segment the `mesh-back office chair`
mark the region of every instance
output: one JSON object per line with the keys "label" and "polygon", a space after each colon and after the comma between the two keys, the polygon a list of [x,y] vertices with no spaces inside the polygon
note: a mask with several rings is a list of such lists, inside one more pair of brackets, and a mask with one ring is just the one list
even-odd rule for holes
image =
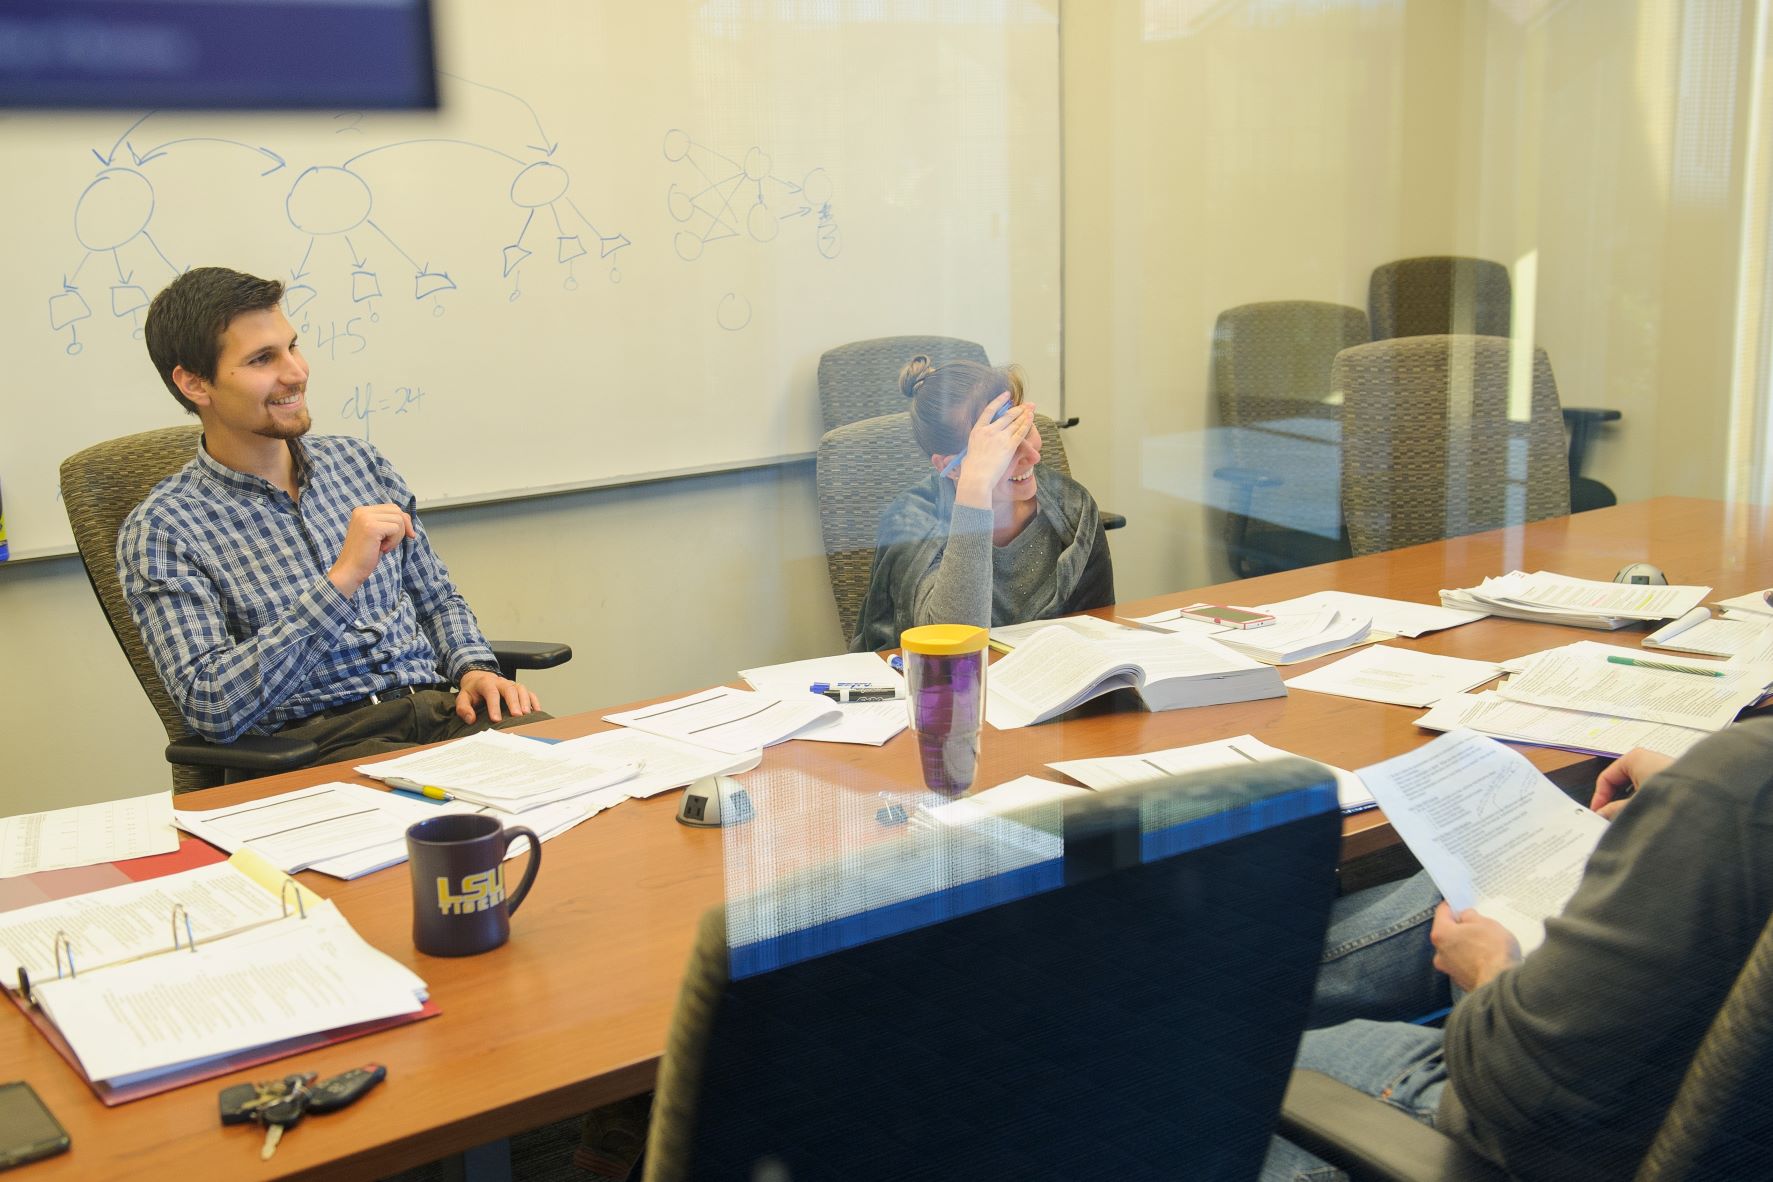
{"label": "mesh-back office chair", "polygon": [[[319,751],[311,741],[250,735],[224,746],[193,736],[155,669],[124,598],[116,569],[116,539],[124,519],[154,486],[183,467],[194,456],[202,428],[190,425],[148,431],[93,445],[64,460],[60,469],[60,489],[83,565],[103,612],[141,685],[164,725],[170,742],[165,752],[178,792],[296,768],[312,762]],[[572,650],[566,645],[524,642],[493,642],[494,653],[507,675],[516,670],[548,668],[568,661]]]}
{"label": "mesh-back office chair", "polygon": [[[1641,1182],[1693,1182],[1766,1176],[1773,1157],[1773,1097],[1766,1085],[1773,1072],[1773,923],[1768,922],[1699,1047],[1635,1177]],[[1465,1147],[1389,1105],[1317,1072],[1295,1071],[1282,1115],[1283,1135],[1347,1170],[1359,1182],[1502,1182],[1504,1172]]]}
{"label": "mesh-back office chair", "polygon": [[[845,641],[854,635],[869,582],[881,515],[894,498],[932,473],[930,457],[920,449],[912,434],[909,411],[901,411],[834,428],[821,438],[816,457],[816,487],[829,576]],[[1037,412],[1036,425],[1042,436],[1042,462],[1069,477],[1070,467],[1056,422]]]}
{"label": "mesh-back office chair", "polygon": [[[944,1179],[951,1178],[1248,1180],[1258,1173],[1308,1008],[1333,890],[1339,826],[1333,788],[1320,764],[1288,760],[1181,776],[1020,812],[995,832],[1031,851],[997,874],[950,886],[990,823],[962,835],[941,824],[870,845],[768,895],[762,908],[741,897],[704,917],[661,1063],[645,1161],[645,1179]],[[797,914],[771,902],[821,897],[833,874],[895,901],[792,930],[755,932],[755,916]]]}
{"label": "mesh-back office chair", "polygon": [[926,355],[935,365],[955,360],[969,360],[988,365],[986,350],[976,342],[942,336],[907,335],[863,340],[839,346],[822,353],[818,368],[818,385],[823,431],[861,420],[904,410],[906,401],[898,386],[900,369],[915,356]]}
{"label": "mesh-back office chair", "polygon": [[1568,514],[1570,506],[1563,431],[1555,382],[1545,350],[1535,348],[1527,406],[1510,406],[1510,341],[1498,337],[1426,336],[1374,342],[1342,351],[1334,362],[1333,381],[1343,400],[1342,505],[1354,554],[1359,555]]}
{"label": "mesh-back office chair", "polygon": [[1221,312],[1215,324],[1212,349],[1212,386],[1221,424],[1224,457],[1230,462],[1214,471],[1230,492],[1225,523],[1227,550],[1233,571],[1242,578],[1345,558],[1350,554],[1339,511],[1340,455],[1340,408],[1332,397],[1331,366],[1340,350],[1368,341],[1368,317],[1358,308],[1313,301],[1275,301],[1243,305]]}
{"label": "mesh-back office chair", "polygon": [[[1510,336],[1512,292],[1508,271],[1500,262],[1455,256],[1429,256],[1395,261],[1375,268],[1369,280],[1369,303],[1373,340],[1422,335],[1465,334]],[[1563,407],[1562,412],[1568,437],[1566,454],[1573,512],[1615,505],[1618,497],[1603,483],[1580,475],[1588,447],[1600,425],[1621,419],[1621,412],[1611,408]]]}

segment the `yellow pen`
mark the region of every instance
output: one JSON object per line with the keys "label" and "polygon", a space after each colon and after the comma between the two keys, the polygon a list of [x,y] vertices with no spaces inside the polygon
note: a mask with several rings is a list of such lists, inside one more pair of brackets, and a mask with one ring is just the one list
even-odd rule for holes
{"label": "yellow pen", "polygon": [[392,791],[411,797],[441,803],[451,802],[456,798],[444,789],[431,785],[427,785],[404,777],[388,776],[384,781]]}

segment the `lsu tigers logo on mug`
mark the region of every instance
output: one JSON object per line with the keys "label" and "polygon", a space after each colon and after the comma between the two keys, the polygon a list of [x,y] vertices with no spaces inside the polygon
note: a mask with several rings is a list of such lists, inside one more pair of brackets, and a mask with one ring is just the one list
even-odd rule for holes
{"label": "lsu tigers logo on mug", "polygon": [[458,915],[487,910],[504,902],[506,898],[503,864],[486,871],[462,876],[460,894],[453,892],[451,879],[445,875],[435,878],[439,912],[445,915]]}

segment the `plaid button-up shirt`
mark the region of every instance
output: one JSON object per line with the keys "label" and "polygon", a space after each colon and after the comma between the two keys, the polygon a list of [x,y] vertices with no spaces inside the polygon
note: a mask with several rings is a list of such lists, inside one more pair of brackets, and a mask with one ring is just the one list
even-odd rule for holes
{"label": "plaid button-up shirt", "polygon": [[[268,481],[224,467],[200,447],[192,463],[162,482],[130,513],[118,535],[117,556],[121,586],[158,672],[194,733],[228,743],[245,733],[267,734],[298,718],[399,685],[454,681],[470,669],[498,667],[471,611],[428,542],[411,491],[377,449],[352,437],[320,436],[290,442],[296,460],[299,502]],[[416,535],[385,555],[353,598],[343,598],[326,577],[342,546],[353,508],[391,502],[412,515]]]}

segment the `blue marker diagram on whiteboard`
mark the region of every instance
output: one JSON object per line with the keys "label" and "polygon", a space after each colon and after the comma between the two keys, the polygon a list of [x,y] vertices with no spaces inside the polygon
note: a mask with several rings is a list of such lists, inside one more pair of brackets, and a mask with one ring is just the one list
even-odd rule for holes
{"label": "blue marker diagram on whiteboard", "polygon": [[[169,259],[153,236],[152,225],[158,196],[144,168],[169,156],[183,144],[223,145],[245,151],[228,158],[267,176],[286,167],[283,158],[268,148],[217,137],[187,136],[164,140],[142,150],[131,137],[152,115],[153,111],[133,122],[105,151],[91,149],[100,167],[76,199],[73,220],[74,237],[83,251],[78,263],[62,277],[60,288],[47,301],[51,329],[67,333],[66,353],[77,356],[83,349],[78,326],[95,315],[91,297],[116,320],[129,320],[132,338],[141,337],[141,315],[149,302],[148,286],[137,280],[138,269],[147,268],[156,287],[184,270]],[[97,259],[109,255],[109,266]],[[143,135],[144,143],[159,138]]]}
{"label": "blue marker diagram on whiteboard", "polygon": [[[631,244],[625,234],[600,229],[573,198],[569,172],[555,157],[559,147],[530,103],[509,91],[445,74],[456,82],[497,94],[522,108],[507,146],[448,137],[409,138],[365,147],[370,135],[361,112],[343,112],[331,121],[334,135],[349,134],[325,159],[290,169],[284,157],[266,146],[199,134],[165,138],[142,129],[157,112],[140,116],[118,135],[108,151],[92,150],[100,166],[74,204],[74,237],[84,252],[48,300],[50,326],[66,335],[69,355],[81,352],[81,326],[103,308],[115,319],[127,319],[136,338],[151,291],[185,270],[162,250],[152,231],[157,202],[202,200],[203,170],[248,167],[286,189],[281,203],[289,224],[304,237],[284,276],[286,313],[333,356],[365,348],[364,326],[378,323],[389,300],[411,301],[442,316],[447,294],[459,288],[451,269],[466,257],[472,273],[496,273],[513,302],[522,297],[522,272],[546,260],[566,291],[577,290],[585,259],[606,263],[608,280],[621,282],[618,253]],[[429,167],[456,166],[453,153],[461,153],[461,169],[490,169],[505,185],[511,211],[502,238],[466,246],[454,236],[444,247],[452,257],[435,257],[423,231],[377,215],[377,186],[410,181],[412,152],[440,153],[426,157]],[[177,171],[161,173],[159,193],[146,167],[168,156],[184,156]],[[211,145],[201,157],[183,145]],[[153,278],[137,280],[143,267],[153,268]]]}
{"label": "blue marker diagram on whiteboard", "polygon": [[667,207],[674,220],[683,225],[674,238],[675,252],[686,261],[696,261],[712,243],[746,236],[759,243],[771,243],[784,233],[798,234],[803,226],[820,256],[833,260],[841,252],[841,238],[831,205],[832,185],[824,168],[815,168],[796,181],[774,175],[772,158],[756,146],[748,148],[741,161],[697,142],[681,129],[671,129],[665,135],[662,149],[667,160],[682,167],[667,191]]}

